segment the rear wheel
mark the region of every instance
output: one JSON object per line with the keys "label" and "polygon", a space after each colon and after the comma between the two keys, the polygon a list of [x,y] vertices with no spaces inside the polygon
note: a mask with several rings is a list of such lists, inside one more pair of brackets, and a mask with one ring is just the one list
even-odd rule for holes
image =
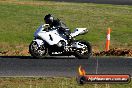
{"label": "rear wheel", "polygon": [[44,58],[47,56],[47,51],[48,49],[43,45],[42,44],[39,48],[37,42],[36,41],[32,41],[30,45],[29,46],[29,51],[32,56],[39,59]]}
{"label": "rear wheel", "polygon": [[75,52],[75,57],[79,59],[88,59],[92,54],[92,48],[89,42],[85,42],[79,41],[80,46],[84,46],[82,48],[78,48]]}

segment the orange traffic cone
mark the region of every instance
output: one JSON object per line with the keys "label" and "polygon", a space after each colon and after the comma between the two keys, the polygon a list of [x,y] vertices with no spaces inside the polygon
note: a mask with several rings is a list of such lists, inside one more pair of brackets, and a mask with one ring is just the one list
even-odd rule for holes
{"label": "orange traffic cone", "polygon": [[111,30],[112,29],[108,28],[107,33],[106,45],[106,49],[104,50],[108,51],[109,50],[110,42],[110,34]]}

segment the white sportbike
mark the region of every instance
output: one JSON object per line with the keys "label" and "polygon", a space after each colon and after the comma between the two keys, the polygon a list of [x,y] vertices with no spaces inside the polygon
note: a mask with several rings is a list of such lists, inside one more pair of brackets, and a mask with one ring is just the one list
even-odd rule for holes
{"label": "white sportbike", "polygon": [[91,46],[89,42],[83,41],[75,40],[75,37],[81,34],[84,34],[88,32],[87,28],[77,28],[73,31],[75,32],[70,33],[70,39],[68,39],[66,35],[63,33],[59,33],[59,29],[54,27],[52,28],[49,27],[49,24],[44,24],[42,25],[38,28],[34,34],[34,39],[29,46],[29,51],[32,56],[36,58],[45,58],[47,56],[56,56],[54,55],[61,56],[59,55],[64,56],[69,56],[74,55],[76,58],[81,59],[85,59],[90,57],[92,52]]}

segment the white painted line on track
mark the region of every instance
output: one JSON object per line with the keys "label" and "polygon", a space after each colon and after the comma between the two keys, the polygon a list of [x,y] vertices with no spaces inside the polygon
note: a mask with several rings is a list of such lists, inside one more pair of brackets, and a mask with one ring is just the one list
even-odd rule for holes
{"label": "white painted line on track", "polygon": [[[98,74],[98,59],[97,57],[96,64],[96,74]],[[98,88],[98,84],[94,84],[94,88]]]}
{"label": "white painted line on track", "polygon": [[98,74],[98,59],[97,57],[96,64],[96,74]]}

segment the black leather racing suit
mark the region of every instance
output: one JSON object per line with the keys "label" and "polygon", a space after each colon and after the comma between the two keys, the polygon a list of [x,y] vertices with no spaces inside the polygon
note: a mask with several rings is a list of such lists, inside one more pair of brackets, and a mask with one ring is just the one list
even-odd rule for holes
{"label": "black leather racing suit", "polygon": [[51,21],[49,25],[51,26],[49,27],[57,27],[58,28],[58,32],[61,34],[65,34],[69,40],[70,32],[69,28],[65,25],[67,24],[65,24],[58,19],[55,20],[54,19],[52,23]]}

